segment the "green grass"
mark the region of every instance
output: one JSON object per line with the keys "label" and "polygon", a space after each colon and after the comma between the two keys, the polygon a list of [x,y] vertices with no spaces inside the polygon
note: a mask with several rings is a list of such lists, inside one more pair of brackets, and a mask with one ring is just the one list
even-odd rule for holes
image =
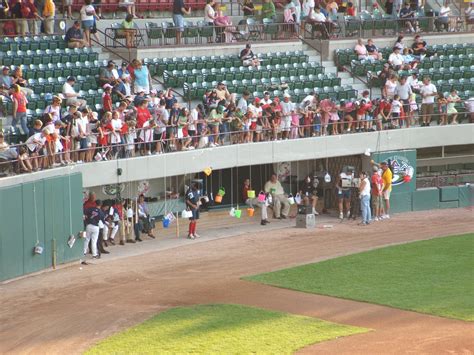
{"label": "green grass", "polygon": [[[446,317],[470,321],[474,321],[474,234],[453,236],[389,247],[338,258],[317,263],[249,277],[245,279],[281,287],[311,293],[315,293],[368,302]],[[412,233],[417,231],[405,231],[401,229],[400,233]]]}
{"label": "green grass", "polygon": [[336,324],[308,317],[294,315],[237,305],[202,305],[190,307],[179,307],[165,311],[139,325],[105,339],[87,351],[87,354],[110,354],[147,353],[162,354],[166,353],[181,354],[187,353],[242,354],[255,353],[276,354],[291,353],[307,345],[348,335],[366,332],[366,329]]}

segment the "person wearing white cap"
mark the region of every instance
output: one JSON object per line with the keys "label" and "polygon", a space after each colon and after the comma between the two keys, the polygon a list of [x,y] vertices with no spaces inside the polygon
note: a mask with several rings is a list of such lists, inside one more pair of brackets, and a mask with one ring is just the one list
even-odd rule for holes
{"label": "person wearing white cap", "polygon": [[281,102],[282,114],[281,129],[283,133],[283,139],[288,139],[289,134],[291,125],[291,115],[292,113],[295,109],[295,104],[291,102],[290,98],[292,97],[287,93],[285,93],[284,96],[283,102]]}
{"label": "person wearing white cap", "polygon": [[112,92],[113,86],[107,83],[103,85],[104,92],[102,96],[102,105],[104,112],[111,112],[113,109]]}

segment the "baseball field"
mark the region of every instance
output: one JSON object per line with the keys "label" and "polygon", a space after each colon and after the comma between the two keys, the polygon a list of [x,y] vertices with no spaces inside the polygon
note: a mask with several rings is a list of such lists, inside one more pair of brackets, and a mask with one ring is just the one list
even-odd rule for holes
{"label": "baseball field", "polygon": [[158,247],[171,237],[159,230],[159,239],[142,243],[139,255],[127,252],[125,247],[116,247],[116,256],[82,268],[75,264],[53,272],[44,273],[0,285],[0,352],[5,353],[227,353],[334,353],[369,354],[430,353],[474,353],[472,338],[474,331],[474,257],[473,211],[468,208],[399,214],[390,220],[360,228],[356,222],[346,222],[329,229],[302,230],[293,228],[290,221],[274,223],[271,230],[259,228],[257,220],[242,220],[230,225],[233,237],[224,237],[226,216],[205,216],[200,230],[216,237],[204,237],[198,242],[181,239],[165,249]]}

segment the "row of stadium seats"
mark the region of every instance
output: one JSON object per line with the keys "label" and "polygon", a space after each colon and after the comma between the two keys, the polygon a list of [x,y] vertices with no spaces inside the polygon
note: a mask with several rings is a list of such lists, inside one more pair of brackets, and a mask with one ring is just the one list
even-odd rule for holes
{"label": "row of stadium seats", "polygon": [[[444,56],[428,58],[425,59],[417,65],[416,69],[423,70],[421,69],[427,70],[431,69],[440,70],[450,68],[469,68],[474,65],[474,53],[469,55],[458,55],[460,56],[453,55],[448,57]],[[352,71],[357,75],[362,75],[368,71],[377,71],[381,70],[383,66],[386,61],[377,61],[359,60],[355,60],[351,62]]]}
{"label": "row of stadium seats", "polygon": [[21,51],[32,50],[44,50],[51,49],[49,50],[62,49],[66,49],[66,43],[63,36],[59,35],[48,36],[47,34],[43,36],[28,36],[8,37],[6,36],[1,39],[0,44],[0,52],[14,51],[23,50]]}
{"label": "row of stadium seats", "polygon": [[37,65],[42,64],[44,65],[61,63],[65,64],[68,62],[87,62],[85,61],[93,62],[99,58],[98,53],[87,50],[58,49],[54,50],[48,50],[38,50],[34,51],[30,50],[24,51],[8,51],[5,53],[0,53],[0,61],[3,66],[11,66],[30,65],[32,64]]}
{"label": "row of stadium seats", "polygon": [[[41,92],[40,94],[36,94],[31,95],[28,99],[28,104],[29,116],[37,117],[41,117],[43,113],[45,108],[51,103],[52,95],[51,93],[46,93]],[[86,90],[78,90],[78,92],[82,98],[86,100],[89,106],[94,107],[102,104],[102,99],[103,89],[90,89]],[[6,110],[11,113],[12,105],[11,101],[5,101]],[[63,107],[65,110],[66,106],[65,101],[63,101]]]}
{"label": "row of stadium seats", "polygon": [[[474,44],[463,43],[465,44],[462,44],[438,45],[430,46],[431,49],[436,52],[438,56],[447,56],[456,55],[454,56],[474,54]],[[354,60],[359,60],[352,47],[347,49],[340,49],[335,51],[335,61],[338,66],[350,65]],[[379,49],[385,59],[388,59],[388,56],[393,52],[393,47],[384,47]]]}
{"label": "row of stadium seats", "polygon": [[172,87],[180,87],[186,82],[190,83],[206,81],[222,81],[262,79],[269,79],[272,77],[291,77],[315,75],[323,74],[324,68],[318,65],[305,64],[303,64],[267,66],[257,68],[247,67],[212,69],[210,70],[206,69],[198,70],[196,69],[191,71],[185,70],[181,71],[175,70],[171,72],[165,71],[163,75],[165,85]]}
{"label": "row of stadium seats", "polygon": [[[95,76],[99,74],[100,64],[98,60],[91,62],[87,61],[83,62],[67,63],[64,64],[60,63],[54,64],[50,63],[46,65],[42,64],[36,65],[32,64],[28,65],[21,65],[24,79],[47,79],[51,77],[59,78],[57,77],[80,76],[88,76],[90,75]],[[15,68],[11,65],[11,69]]]}
{"label": "row of stadium seats", "polygon": [[[227,87],[229,92],[241,94],[246,90],[250,92],[261,92],[284,87],[293,90],[303,90],[309,88],[318,90],[322,92],[331,92],[331,89],[341,86],[341,79],[335,76],[330,78],[326,75],[323,80],[321,77],[314,76],[310,77],[303,76],[299,77],[278,77],[267,79],[263,79],[222,81]],[[191,83],[184,83],[183,90],[186,97],[192,100],[202,98],[205,92],[216,87],[219,81],[212,81],[214,82]],[[328,84],[323,86],[323,83]]]}
{"label": "row of stadium seats", "polygon": [[[474,66],[468,67],[470,68],[465,67],[457,68],[453,67],[449,68],[440,68],[438,69],[432,68],[428,70],[424,69],[419,69],[421,70],[414,69],[407,71],[399,71],[399,76],[406,75],[404,76],[410,75],[417,72],[421,80],[425,76],[429,76],[433,82],[437,83],[437,85],[444,84],[448,84],[454,80],[467,84],[463,86],[464,90],[471,90],[470,84],[474,79]],[[371,71],[367,72],[367,77],[371,78],[370,83],[370,87],[381,87],[382,82],[377,76],[377,72],[370,72]]]}
{"label": "row of stadium seats", "polygon": [[[164,71],[172,72],[174,70],[191,70],[195,69],[199,70],[204,69],[215,69],[236,67],[240,67],[242,63],[238,55],[222,55],[220,56],[184,57],[162,58],[145,59],[145,63],[148,64],[153,73],[159,76],[163,75]],[[308,56],[301,51],[266,53],[257,55],[262,65],[278,65],[301,63],[306,63],[308,60]]]}
{"label": "row of stadium seats", "polygon": [[[66,77],[50,77],[46,79],[41,78],[39,79],[28,79],[28,86],[33,90],[35,94],[47,93],[51,93],[56,94],[62,92],[62,87],[66,81]],[[92,89],[97,89],[97,84],[95,76],[77,76],[74,88],[77,91],[83,90],[86,91]]]}

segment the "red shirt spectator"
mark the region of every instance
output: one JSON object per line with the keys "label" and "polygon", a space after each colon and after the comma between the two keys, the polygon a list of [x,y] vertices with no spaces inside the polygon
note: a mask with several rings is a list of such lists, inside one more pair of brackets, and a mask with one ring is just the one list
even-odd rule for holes
{"label": "red shirt spectator", "polygon": [[95,196],[96,195],[91,195],[88,200],[85,201],[83,205],[83,210],[85,211],[91,208],[97,207]]}
{"label": "red shirt spectator", "polygon": [[371,192],[373,196],[379,196],[382,194],[383,182],[382,178],[379,174],[378,172],[374,172],[371,179],[372,187]]}
{"label": "red shirt spectator", "polygon": [[21,4],[21,10],[23,18],[32,19],[33,19],[37,16],[38,12],[33,2],[27,1],[23,1]]}
{"label": "red shirt spectator", "polygon": [[357,111],[357,115],[362,116],[363,116],[371,109],[372,105],[373,104],[369,101],[370,102],[362,103]]}
{"label": "red shirt spectator", "polygon": [[382,111],[386,116],[390,113],[391,109],[391,104],[387,101],[380,101],[380,102],[376,109],[374,113],[374,116],[378,116]]}
{"label": "red shirt spectator", "polygon": [[113,108],[113,104],[111,95],[112,85],[108,84],[105,84],[103,87],[105,91],[103,94],[102,98],[102,102],[103,110],[106,112],[112,112]]}
{"label": "red shirt spectator", "polygon": [[3,27],[3,32],[4,36],[14,36],[18,33],[16,33],[16,29],[15,22],[11,21],[5,21]]}
{"label": "red shirt spectator", "polygon": [[27,106],[26,106],[28,102],[23,92],[19,91],[20,92],[16,92],[11,95],[13,100],[17,102],[17,108],[16,112],[18,113],[22,113],[27,111]]}
{"label": "red shirt spectator", "polygon": [[148,109],[149,108],[137,107],[136,106],[137,116],[137,126],[138,128],[142,128],[146,121],[150,120],[152,116],[151,115]]}

